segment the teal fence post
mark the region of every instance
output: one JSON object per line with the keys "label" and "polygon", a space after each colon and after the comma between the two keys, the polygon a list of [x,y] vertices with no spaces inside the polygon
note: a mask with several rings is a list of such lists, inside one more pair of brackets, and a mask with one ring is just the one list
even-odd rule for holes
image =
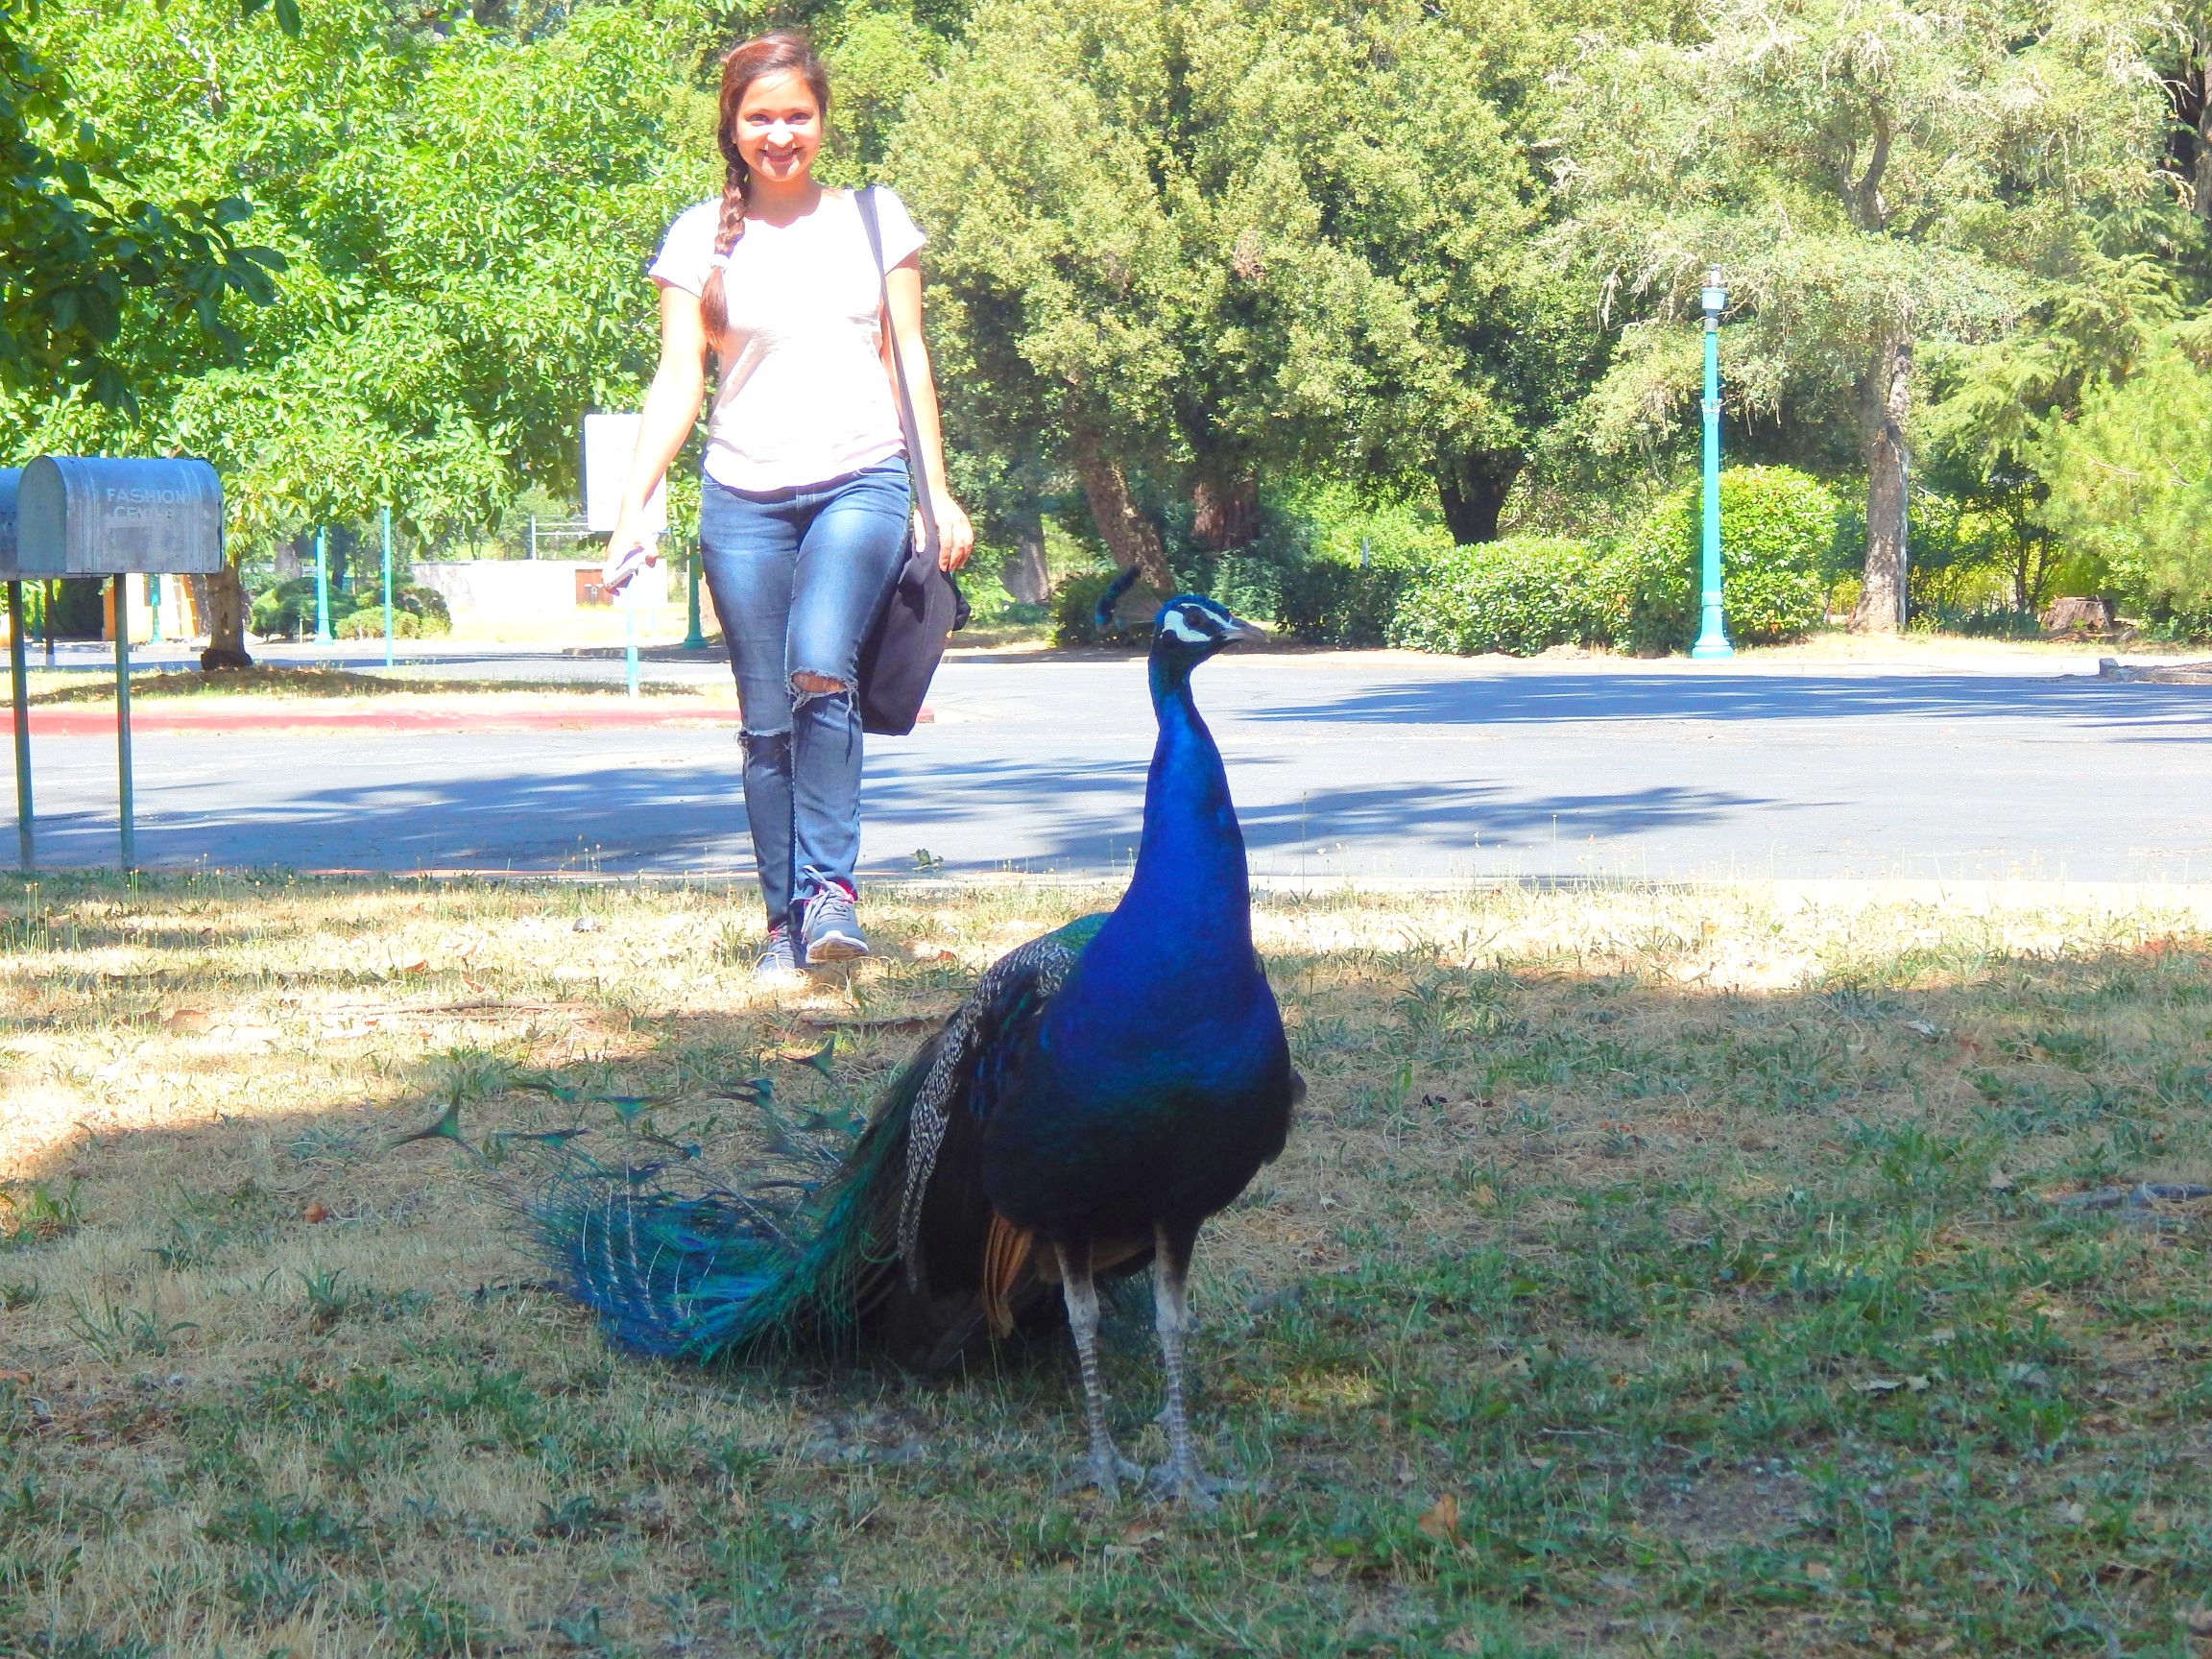
{"label": "teal fence post", "polygon": [[326,643],[332,639],[329,612],[329,596],[326,530],[319,527],[316,534],[316,640]]}
{"label": "teal fence post", "polygon": [[1727,299],[1718,269],[1710,270],[1701,296],[1704,324],[1703,474],[1701,623],[1699,635],[1690,654],[1695,660],[1732,659],[1734,653],[1725,634],[1722,577],[1719,490],[1720,406],[1718,366],[1718,330]]}
{"label": "teal fence post", "polygon": [[28,725],[26,642],[27,618],[22,582],[10,579],[7,589],[11,623],[10,659],[20,868],[27,875],[35,870],[33,797]]}
{"label": "teal fence post", "polygon": [[394,667],[394,564],[391,510],[386,506],[381,512],[382,589],[384,613],[385,668]]}
{"label": "teal fence post", "polygon": [[127,876],[134,866],[133,781],[132,757],[128,600],[128,577],[118,573],[113,579],[113,603],[115,644],[119,804],[120,870]]}
{"label": "teal fence post", "polygon": [[701,560],[699,547],[695,538],[688,561],[688,618],[687,633],[682,646],[687,650],[703,649],[708,645],[702,630],[701,600]]}
{"label": "teal fence post", "polygon": [[149,592],[150,625],[150,645],[162,644],[161,618],[161,574],[151,573],[146,577]]}

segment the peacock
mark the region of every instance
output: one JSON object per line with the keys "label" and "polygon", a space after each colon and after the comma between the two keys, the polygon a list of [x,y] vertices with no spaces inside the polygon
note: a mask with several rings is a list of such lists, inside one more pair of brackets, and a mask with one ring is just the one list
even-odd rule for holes
{"label": "peacock", "polygon": [[[608,1168],[581,1160],[541,1190],[531,1214],[566,1290],[597,1312],[614,1343],[638,1354],[697,1359],[797,1353],[880,1354],[930,1370],[1021,1333],[1070,1330],[1084,1392],[1089,1450],[1075,1480],[1112,1494],[1142,1472],[1119,1455],[1109,1429],[1097,1358],[1101,1285],[1152,1267],[1169,1459],[1151,1479],[1166,1495],[1207,1505],[1217,1487],[1196,1459],[1187,1411],[1188,1276],[1197,1234],[1282,1150],[1304,1084],[1292,1067],[1279,1009],[1252,943],[1246,856],[1220,754],[1191,697],[1192,670],[1228,644],[1258,634],[1213,600],[1186,592],[1161,607],[1152,629],[1147,674],[1158,725],[1133,879],[1112,913],[1085,916],[1003,955],[890,1081],[865,1125],[801,1203],[674,1174],[680,1159]],[[1129,585],[1124,578],[1099,603],[1103,619]]]}

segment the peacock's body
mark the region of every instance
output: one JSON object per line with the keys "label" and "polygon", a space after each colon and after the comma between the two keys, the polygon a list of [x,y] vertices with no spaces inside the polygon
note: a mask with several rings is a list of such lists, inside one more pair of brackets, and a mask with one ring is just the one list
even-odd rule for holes
{"label": "peacock's body", "polygon": [[1186,594],[1161,609],[1148,665],[1160,733],[1148,778],[1142,841],[1131,886],[1111,915],[1084,917],[1004,956],[889,1084],[868,1125],[802,1224],[729,1190],[685,1197],[663,1188],[656,1170],[570,1174],[537,1210],[542,1233],[573,1293],[599,1311],[613,1340],[642,1354],[697,1358],[805,1348],[880,1351],[926,1367],[948,1363],[983,1338],[1068,1318],[1082,1365],[1091,1439],[1087,1477],[1109,1490],[1126,1471],[1108,1435],[1096,1365],[1097,1279],[1154,1267],[1158,1327],[1166,1376],[1170,1461],[1161,1476],[1179,1496],[1205,1496],[1184,1412],[1185,1281],[1195,1235],[1283,1146],[1298,1093],[1278,1009],[1251,943],[1245,854],[1219,754],[1190,696],[1190,671],[1247,630],[1217,604]]}

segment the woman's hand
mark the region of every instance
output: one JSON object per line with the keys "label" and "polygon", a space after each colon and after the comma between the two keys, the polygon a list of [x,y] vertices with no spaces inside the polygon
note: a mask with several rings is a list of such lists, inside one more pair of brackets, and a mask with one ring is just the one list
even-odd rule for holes
{"label": "woman's hand", "polygon": [[618,593],[638,571],[658,562],[658,542],[655,537],[642,533],[637,527],[643,513],[625,504],[618,514],[615,526],[608,541],[602,571],[602,589],[610,593]]}
{"label": "woman's hand", "polygon": [[931,503],[938,532],[940,566],[947,572],[958,571],[969,561],[974,546],[974,531],[964,510],[947,490],[935,489],[931,493]]}

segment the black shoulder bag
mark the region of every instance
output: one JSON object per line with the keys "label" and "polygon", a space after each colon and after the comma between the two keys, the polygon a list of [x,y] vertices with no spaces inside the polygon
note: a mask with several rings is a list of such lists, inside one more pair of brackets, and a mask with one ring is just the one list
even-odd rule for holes
{"label": "black shoulder bag", "polygon": [[950,634],[966,624],[970,610],[951,575],[940,567],[938,532],[926,481],[917,423],[897,335],[890,319],[887,276],[872,186],[856,193],[857,204],[878,270],[913,501],[921,519],[921,536],[915,537],[910,519],[904,563],[860,652],[857,695],[864,732],[883,735],[910,734]]}

